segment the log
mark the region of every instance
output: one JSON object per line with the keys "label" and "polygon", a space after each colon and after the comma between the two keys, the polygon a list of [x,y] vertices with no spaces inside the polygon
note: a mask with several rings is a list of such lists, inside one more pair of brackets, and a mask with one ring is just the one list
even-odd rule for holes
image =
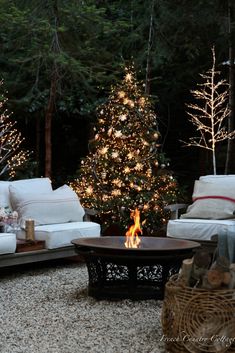
{"label": "log", "polygon": [[224,273],[215,269],[210,269],[212,270],[208,270],[207,275],[207,279],[209,286],[213,289],[217,289],[221,287],[223,283],[224,275]]}
{"label": "log", "polygon": [[229,260],[225,257],[221,257],[223,256],[219,257],[218,257],[214,263],[212,264],[211,269],[215,269],[220,271],[223,272],[229,272],[230,268],[230,264]]}
{"label": "log", "polygon": [[231,279],[229,285],[228,284],[229,289],[234,289],[235,287],[235,263],[233,263],[230,265],[230,269]]}
{"label": "log", "polygon": [[219,269],[211,269],[209,270],[208,270],[203,279],[202,288],[207,289],[217,289],[226,287],[230,288],[232,279],[233,279],[231,272],[224,272]]}
{"label": "log", "polygon": [[190,281],[191,274],[193,263],[193,258],[189,258],[191,259],[184,259],[182,263],[178,278],[178,281],[180,281],[182,285],[188,286]]}
{"label": "log", "polygon": [[203,278],[207,271],[211,261],[211,257],[209,253],[204,251],[200,251],[202,252],[197,252],[194,256],[193,266],[192,267],[190,280],[189,281],[191,286],[193,286],[200,287],[202,283]]}

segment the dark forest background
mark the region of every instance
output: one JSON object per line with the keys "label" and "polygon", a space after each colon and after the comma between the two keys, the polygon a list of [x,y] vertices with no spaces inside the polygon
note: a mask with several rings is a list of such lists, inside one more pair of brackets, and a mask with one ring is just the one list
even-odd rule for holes
{"label": "dark forest background", "polygon": [[[88,141],[93,137],[93,128],[96,122],[96,108],[107,99],[111,86],[116,83],[123,77],[125,65],[134,61],[138,80],[145,84],[146,93],[151,97],[157,114],[161,136],[161,150],[170,160],[170,168],[182,186],[190,188],[194,179],[203,174],[212,173],[211,156],[204,150],[184,147],[179,140],[186,140],[191,136],[195,136],[195,130],[188,120],[185,104],[193,100],[189,90],[195,89],[200,80],[199,74],[208,70],[212,65],[211,46],[215,46],[217,65],[224,79],[231,80],[232,66],[228,64],[233,54],[234,41],[233,4],[231,0],[110,0],[87,1],[75,0],[0,0],[1,7],[0,18],[0,75],[4,82],[5,93],[8,98],[8,107],[17,123],[17,127],[25,138],[24,146],[32,151],[31,158],[19,177],[50,175],[56,186],[75,178],[78,174],[81,158],[88,153]],[[226,143],[218,146],[218,172],[223,174],[226,154]],[[235,172],[235,163],[229,167],[231,172]]]}

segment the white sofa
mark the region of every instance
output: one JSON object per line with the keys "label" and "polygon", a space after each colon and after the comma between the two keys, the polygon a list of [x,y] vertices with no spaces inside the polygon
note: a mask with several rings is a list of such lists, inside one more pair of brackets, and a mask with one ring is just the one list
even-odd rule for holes
{"label": "white sofa", "polygon": [[[235,247],[235,175],[207,175],[199,178],[199,180],[195,181],[192,198],[193,202],[180,217],[179,219],[170,219],[167,225],[167,237],[180,238],[192,240],[197,240],[201,242],[206,242],[210,241],[217,236],[220,255],[226,255],[226,251],[233,246]],[[234,256],[230,256],[231,260]]]}
{"label": "white sofa", "polygon": [[[84,221],[85,212],[81,205],[77,196],[73,190],[66,185],[56,190],[52,190],[51,181],[47,178],[34,178],[30,179],[8,182],[10,181],[0,181],[0,207],[7,207],[18,212],[21,229],[15,233],[0,233],[0,266],[8,266],[14,264],[39,261],[48,259],[64,257],[76,255],[74,247],[71,243],[71,240],[78,238],[100,236],[100,225],[94,222]],[[16,253],[17,238],[22,239],[26,238],[25,225],[25,219],[35,219],[35,240],[45,240],[45,250],[33,251],[22,253]]]}

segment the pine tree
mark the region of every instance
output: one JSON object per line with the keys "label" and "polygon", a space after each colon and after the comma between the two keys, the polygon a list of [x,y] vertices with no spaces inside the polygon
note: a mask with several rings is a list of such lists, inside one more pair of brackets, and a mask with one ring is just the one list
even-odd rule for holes
{"label": "pine tree", "polygon": [[[10,115],[5,107],[5,105],[7,100],[2,93],[0,96],[0,175],[2,179],[2,177],[11,178],[15,176],[17,168],[18,168],[24,163],[25,163],[29,155],[28,151],[24,151],[20,148],[23,141],[21,134],[15,127],[16,122],[11,119]],[[0,80],[0,87],[4,83]]]}
{"label": "pine tree", "polygon": [[158,129],[157,120],[150,101],[142,92],[141,88],[135,77],[134,67],[125,68],[125,76],[122,82],[113,87],[108,100],[97,109],[98,121],[95,131],[95,135],[90,144],[90,151],[88,155],[81,163],[80,177],[71,184],[81,200],[83,206],[97,209],[102,215],[102,224],[107,226],[113,223],[117,223],[125,229],[130,222],[130,211],[137,208],[141,211],[141,217],[144,222],[144,229],[150,235],[167,222],[167,214],[163,207],[168,203],[176,200],[176,182],[170,174],[164,173],[159,173],[159,165],[158,140],[160,136]]}

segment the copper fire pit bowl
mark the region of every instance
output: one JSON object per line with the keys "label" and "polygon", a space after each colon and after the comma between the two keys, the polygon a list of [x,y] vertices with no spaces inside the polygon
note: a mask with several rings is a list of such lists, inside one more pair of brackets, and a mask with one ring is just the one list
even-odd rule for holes
{"label": "copper fire pit bowl", "polygon": [[141,243],[139,248],[126,248],[124,244],[125,242],[125,237],[114,237],[100,237],[81,239],[76,239],[72,241],[76,248],[77,253],[83,256],[87,265],[89,278],[88,290],[88,294],[98,299],[123,299],[127,298],[135,300],[146,299],[163,299],[165,284],[170,276],[178,272],[183,259],[192,257],[195,251],[201,244],[191,241],[167,238],[149,237],[141,237]]}

